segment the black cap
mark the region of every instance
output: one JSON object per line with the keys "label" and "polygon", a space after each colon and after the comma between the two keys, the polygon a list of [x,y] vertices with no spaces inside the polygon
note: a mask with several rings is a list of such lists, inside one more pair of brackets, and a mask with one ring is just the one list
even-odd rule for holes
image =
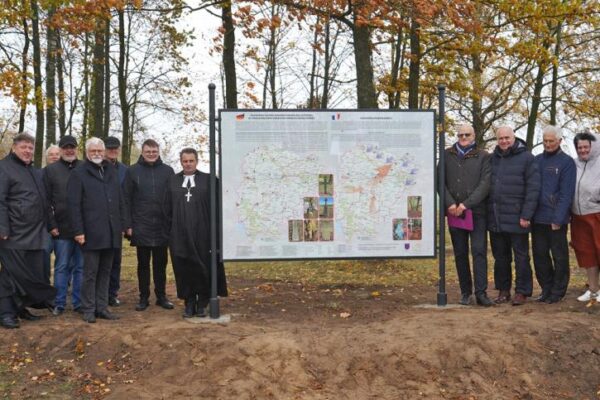
{"label": "black cap", "polygon": [[68,135],[64,135],[60,140],[58,145],[61,148],[68,146],[72,146],[77,147],[77,141],[74,136]]}
{"label": "black cap", "polygon": [[117,148],[121,146],[120,140],[117,138],[113,136],[110,136],[105,139],[104,138],[105,147],[108,149],[113,149]]}

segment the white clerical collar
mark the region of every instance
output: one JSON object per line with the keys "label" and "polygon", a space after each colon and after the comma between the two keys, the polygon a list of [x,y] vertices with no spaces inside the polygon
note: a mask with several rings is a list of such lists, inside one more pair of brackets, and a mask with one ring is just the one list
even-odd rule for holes
{"label": "white clerical collar", "polygon": [[195,187],[195,178],[194,180],[195,174],[193,175],[184,175],[184,178],[182,186],[184,188],[186,188],[191,187],[189,188]]}

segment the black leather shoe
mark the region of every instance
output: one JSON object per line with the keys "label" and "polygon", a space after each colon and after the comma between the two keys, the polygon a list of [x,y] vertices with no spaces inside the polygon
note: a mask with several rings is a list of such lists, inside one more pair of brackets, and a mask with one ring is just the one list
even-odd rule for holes
{"label": "black leather shoe", "polygon": [[105,310],[101,312],[96,312],[96,317],[100,319],[111,320],[118,320],[119,318],[117,315],[113,314],[107,310]]}
{"label": "black leather shoe", "polygon": [[115,297],[109,297],[108,305],[112,307],[117,307],[121,305],[121,303],[119,299]]}
{"label": "black leather shoe", "polygon": [[545,301],[545,303],[550,304],[554,304],[560,302],[562,299],[562,297],[554,295],[550,295]]}
{"label": "black leather shoe", "polygon": [[460,299],[459,304],[464,305],[470,305],[471,303],[471,295],[467,294],[462,294]]}
{"label": "black leather shoe", "polygon": [[185,306],[183,316],[183,318],[191,318],[195,316],[195,307],[196,305],[195,300],[187,300],[186,298],[185,302]]}
{"label": "black leather shoe", "polygon": [[73,310],[74,312],[79,314],[83,314],[83,311],[80,305],[79,307],[77,307],[73,308]]}
{"label": "black leather shoe", "polygon": [[18,320],[13,316],[5,316],[0,319],[0,325],[5,328],[8,329],[15,329],[20,327]]}
{"label": "black leather shoe", "polygon": [[165,297],[158,297],[155,304],[165,309],[170,310],[174,308],[174,305]]}
{"label": "black leather shoe", "polygon": [[494,303],[488,298],[487,294],[483,293],[482,294],[478,294],[474,297],[476,297],[476,303],[481,306],[488,307],[492,306]]}
{"label": "black leather shoe", "polygon": [[142,311],[146,310],[149,306],[149,302],[148,299],[141,298],[138,304],[136,305],[135,310],[138,311]]}
{"label": "black leather shoe", "polygon": [[196,311],[196,316],[201,318],[205,318],[207,316],[206,307],[198,307]]}
{"label": "black leather shoe", "polygon": [[31,321],[37,321],[43,318],[42,317],[42,316],[35,315],[31,313],[28,309],[24,308],[18,313],[18,317],[21,319]]}
{"label": "black leather shoe", "polygon": [[82,317],[85,322],[90,323],[94,323],[96,322],[96,318],[94,313],[83,313],[83,317]]}
{"label": "black leather shoe", "polygon": [[536,299],[537,302],[546,302],[546,301],[550,296],[550,294],[548,293],[542,292]]}

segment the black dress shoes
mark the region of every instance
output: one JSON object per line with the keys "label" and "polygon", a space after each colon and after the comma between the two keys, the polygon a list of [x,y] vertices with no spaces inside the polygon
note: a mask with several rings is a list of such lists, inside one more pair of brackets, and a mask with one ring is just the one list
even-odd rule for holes
{"label": "black dress shoes", "polygon": [[103,310],[105,311],[97,312],[95,313],[96,317],[100,319],[111,320],[118,320],[119,318],[117,315],[113,314],[107,310]]}
{"label": "black dress shoes", "polygon": [[549,293],[542,292],[536,299],[537,302],[546,302],[550,295]]}
{"label": "black dress shoes", "polygon": [[174,305],[165,297],[158,297],[155,304],[165,309],[170,310],[174,308]]}
{"label": "black dress shoes", "polygon": [[31,313],[28,309],[24,308],[18,313],[18,317],[21,319],[31,321],[37,321],[43,318],[42,317],[42,316],[35,315]]}
{"label": "black dress shoes", "polygon": [[85,322],[90,323],[94,323],[96,322],[96,318],[94,313],[83,313],[83,317],[82,317]]}
{"label": "black dress shoes", "polygon": [[545,303],[550,304],[554,304],[560,302],[562,299],[562,297],[555,295],[550,295],[546,300],[545,298]]}
{"label": "black dress shoes", "polygon": [[183,316],[183,318],[191,318],[195,316],[195,311],[196,304],[195,299],[191,300],[186,299],[185,302],[185,306]]}
{"label": "black dress shoes", "polygon": [[15,329],[20,327],[18,320],[13,316],[5,316],[0,319],[0,325],[5,328],[8,329]]}
{"label": "black dress shoes", "polygon": [[488,307],[492,306],[494,304],[488,297],[486,293],[476,294],[476,303],[481,306]]}
{"label": "black dress shoes", "polygon": [[108,304],[109,306],[113,307],[117,307],[121,305],[121,303],[119,299],[115,297],[109,297]]}
{"label": "black dress shoes", "polygon": [[149,303],[148,299],[144,298],[141,298],[138,304],[136,305],[135,310],[138,311],[143,311],[147,309],[149,305]]}
{"label": "black dress shoes", "polygon": [[464,305],[470,305],[471,303],[471,295],[469,294],[462,294],[460,299],[459,304]]}

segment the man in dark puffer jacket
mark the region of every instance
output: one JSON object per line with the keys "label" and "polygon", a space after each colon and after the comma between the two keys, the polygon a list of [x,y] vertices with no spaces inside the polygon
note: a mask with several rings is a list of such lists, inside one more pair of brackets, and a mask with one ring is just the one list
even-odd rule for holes
{"label": "man in dark puffer jacket", "polygon": [[493,255],[495,260],[494,269],[495,286],[500,291],[495,303],[507,303],[511,296],[512,275],[511,271],[512,253],[514,254],[516,275],[514,305],[522,305],[532,293],[532,274],[529,253],[529,242],[530,222],[536,209],[540,187],[540,177],[533,156],[528,150],[524,141],[515,137],[514,130],[506,125],[496,129],[497,144],[491,159],[492,170],[490,194],[488,200],[488,227]]}

